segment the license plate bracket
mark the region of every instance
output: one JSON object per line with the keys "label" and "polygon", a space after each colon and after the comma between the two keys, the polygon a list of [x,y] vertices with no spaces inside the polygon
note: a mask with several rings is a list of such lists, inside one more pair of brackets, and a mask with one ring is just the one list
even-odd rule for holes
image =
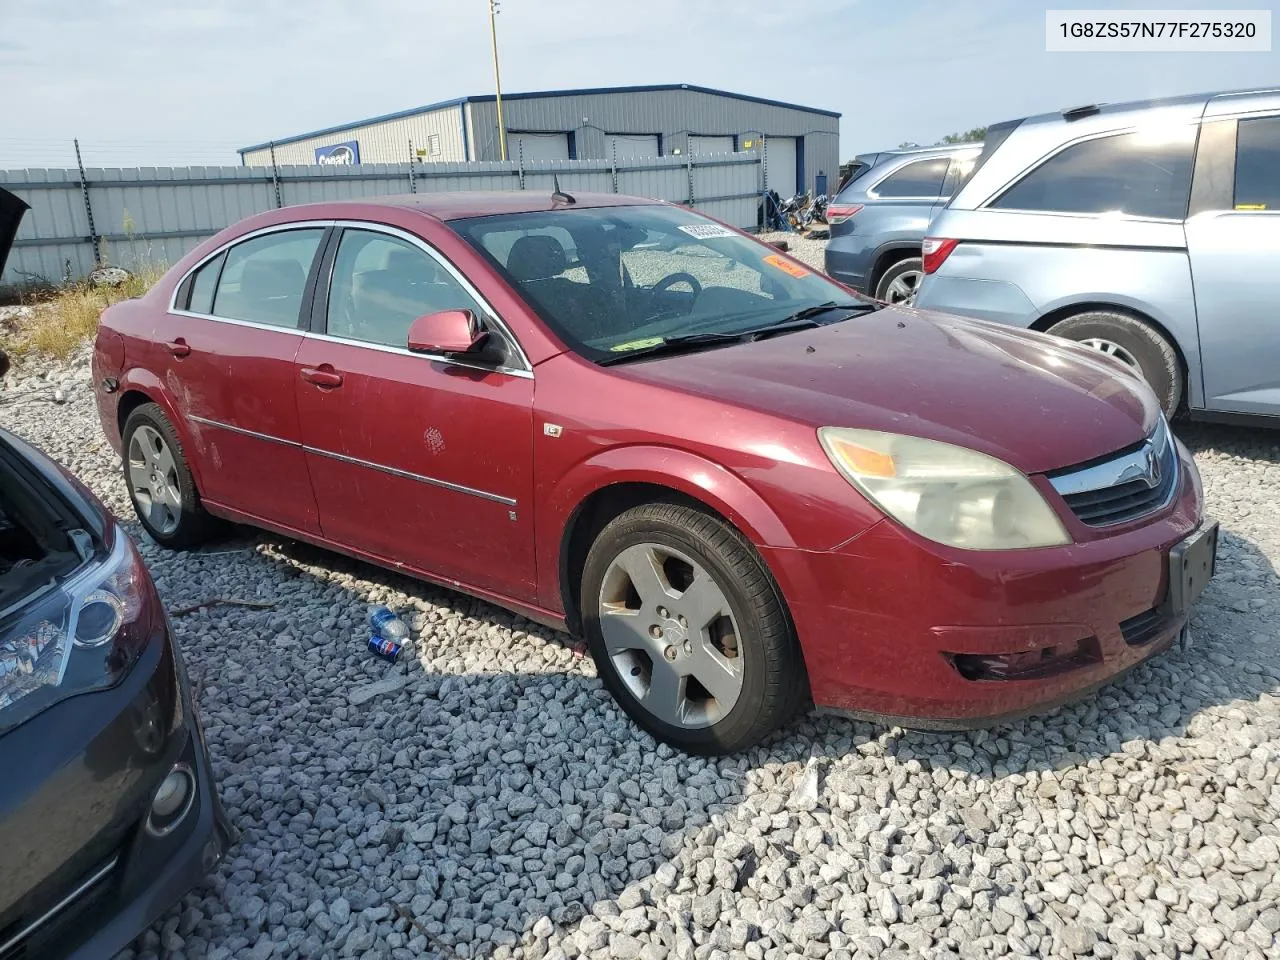
{"label": "license plate bracket", "polygon": [[1169,616],[1181,616],[1187,613],[1206,587],[1215,572],[1219,527],[1217,521],[1204,526],[1170,549],[1168,561],[1168,589],[1166,609]]}

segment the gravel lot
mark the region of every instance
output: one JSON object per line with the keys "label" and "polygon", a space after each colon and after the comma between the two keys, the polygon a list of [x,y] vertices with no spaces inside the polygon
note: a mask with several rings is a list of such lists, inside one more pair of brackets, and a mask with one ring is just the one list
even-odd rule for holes
{"label": "gravel lot", "polygon": [[[146,543],[142,549],[168,604],[176,607],[219,596],[273,601],[270,611],[217,607],[174,621],[196,685],[222,797],[243,838],[205,888],[192,894],[135,945],[134,957],[243,958],[345,956],[708,958],[1035,956],[1275,958],[1280,950],[1280,639],[1280,433],[1182,426],[1205,477],[1210,510],[1225,524],[1219,571],[1195,616],[1196,652],[1164,655],[1085,703],[990,732],[938,736],[826,718],[803,719],[765,748],[722,761],[693,760],[656,745],[627,722],[567,640],[500,610],[313,549],[245,531],[200,553],[176,554]],[[101,437],[83,359],[69,367],[18,366],[0,391],[0,421],[68,465],[122,517],[132,521],[116,457]],[[367,654],[361,624],[367,601],[384,601],[411,615],[416,641],[394,668]]]}

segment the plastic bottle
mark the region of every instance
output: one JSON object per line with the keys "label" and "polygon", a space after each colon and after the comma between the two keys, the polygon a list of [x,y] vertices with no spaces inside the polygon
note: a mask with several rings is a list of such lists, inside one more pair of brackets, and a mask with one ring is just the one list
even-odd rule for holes
{"label": "plastic bottle", "polygon": [[401,643],[408,638],[409,630],[404,621],[394,612],[385,606],[379,605],[370,609],[368,616],[368,622],[374,636],[397,643]]}

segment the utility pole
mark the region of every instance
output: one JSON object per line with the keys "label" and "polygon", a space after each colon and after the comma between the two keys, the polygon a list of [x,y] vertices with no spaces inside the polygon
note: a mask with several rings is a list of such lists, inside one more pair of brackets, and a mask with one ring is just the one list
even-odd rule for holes
{"label": "utility pole", "polygon": [[495,76],[497,121],[499,129],[499,138],[502,162],[508,160],[506,130],[503,111],[498,51],[496,32],[496,16],[500,11],[500,0],[489,0],[491,35]]}

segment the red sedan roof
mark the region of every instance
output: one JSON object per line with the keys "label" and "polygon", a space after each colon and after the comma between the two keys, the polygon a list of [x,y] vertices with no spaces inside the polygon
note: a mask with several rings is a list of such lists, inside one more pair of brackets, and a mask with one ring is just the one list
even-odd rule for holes
{"label": "red sedan roof", "polygon": [[609,193],[592,193],[568,191],[576,201],[572,205],[553,200],[551,191],[513,190],[503,191],[442,192],[365,198],[353,202],[383,204],[416,210],[442,220],[460,219],[470,217],[542,211],[570,208],[626,206],[661,203],[657,200]]}

